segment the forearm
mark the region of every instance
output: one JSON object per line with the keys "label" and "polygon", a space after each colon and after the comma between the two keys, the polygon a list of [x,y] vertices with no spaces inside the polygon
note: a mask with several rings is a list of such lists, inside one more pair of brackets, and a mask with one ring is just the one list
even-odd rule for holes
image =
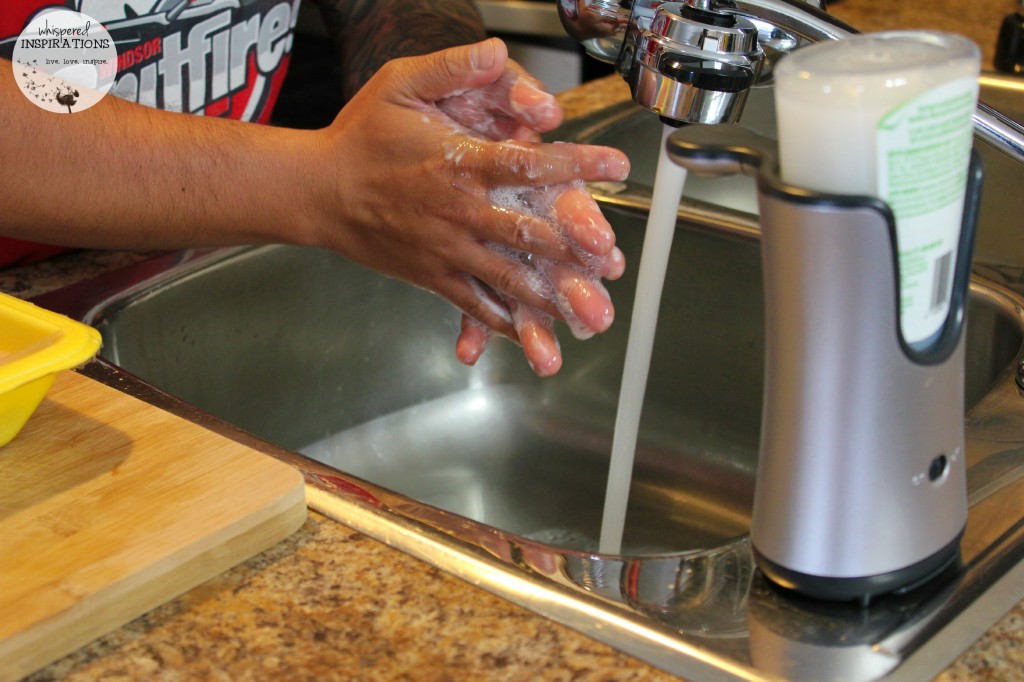
{"label": "forearm", "polygon": [[[577,267],[597,261],[600,276],[618,277],[624,261],[614,246],[614,234],[585,190],[555,203],[553,216],[535,215],[529,207],[558,187],[577,187],[580,182],[621,181],[628,171],[628,159],[610,148],[500,140],[463,129],[441,104],[482,91],[490,94],[469,104],[496,102],[495,116],[511,117],[517,127],[527,126],[535,109],[548,110],[548,100],[513,76],[502,41],[491,40],[418,57],[391,61],[347,104],[329,128],[315,131],[290,130],[153,110],[110,97],[91,108],[72,114],[54,114],[36,108],[19,93],[8,63],[0,64],[0,233],[68,245],[155,248],[285,241],[331,248],[356,262],[443,296],[480,324],[515,339],[519,333],[503,302],[511,300],[553,317],[562,315],[555,298],[565,297],[575,316],[593,332],[603,331],[611,321],[611,303],[599,282],[581,281]],[[527,355],[543,374],[553,372],[554,337],[549,334],[546,342],[524,340]],[[492,189],[511,186],[523,190],[522,209],[495,205]],[[544,286],[515,251],[555,261]],[[468,362],[482,351],[479,329],[469,330],[459,353]]]}
{"label": "forearm", "polygon": [[449,47],[475,42],[486,36],[481,18],[472,0],[312,0],[321,10],[329,33],[339,52],[345,77],[344,85],[346,98],[350,98],[384,63],[396,57],[420,55]]}
{"label": "forearm", "polygon": [[88,110],[66,115],[44,111],[34,106],[18,90],[8,62],[0,60],[0,225],[0,233],[29,240],[84,247],[161,248],[281,241],[302,242],[309,230],[302,222],[301,200],[288,194],[302,174],[301,132],[156,110],[108,96]]}

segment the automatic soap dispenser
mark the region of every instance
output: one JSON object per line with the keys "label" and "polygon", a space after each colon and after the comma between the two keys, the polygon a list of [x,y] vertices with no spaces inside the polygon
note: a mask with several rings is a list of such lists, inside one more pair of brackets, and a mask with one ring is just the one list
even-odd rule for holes
{"label": "automatic soap dispenser", "polygon": [[[893,207],[904,199],[819,191],[781,179],[776,142],[732,125],[683,127],[667,140],[669,156],[692,172],[716,175],[745,172],[757,175],[766,304],[766,370],[759,465],[750,539],[760,570],[775,583],[816,598],[868,602],[873,596],[912,588],[955,562],[967,516],[964,434],[964,325],[981,177],[980,162],[967,145],[959,179],[966,188],[946,260],[932,267],[931,311],[942,311],[936,328],[906,322],[918,261],[901,253],[899,224]],[[968,129],[973,101],[966,105]]]}

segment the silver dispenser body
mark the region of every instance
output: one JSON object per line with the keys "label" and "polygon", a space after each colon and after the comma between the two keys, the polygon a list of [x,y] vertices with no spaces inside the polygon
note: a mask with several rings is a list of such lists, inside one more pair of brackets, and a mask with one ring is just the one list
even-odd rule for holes
{"label": "silver dispenser body", "polygon": [[956,561],[967,514],[964,444],[964,320],[981,166],[973,159],[949,314],[942,330],[929,347],[915,350],[903,341],[899,321],[899,272],[894,218],[887,204],[875,198],[828,195],[786,185],[777,176],[773,143],[734,126],[696,126],[675,132],[668,144],[671,157],[695,173],[757,171],[766,301],[766,375],[759,464],[750,539],[761,571],[778,584],[817,598],[869,600],[874,595],[910,588]]}

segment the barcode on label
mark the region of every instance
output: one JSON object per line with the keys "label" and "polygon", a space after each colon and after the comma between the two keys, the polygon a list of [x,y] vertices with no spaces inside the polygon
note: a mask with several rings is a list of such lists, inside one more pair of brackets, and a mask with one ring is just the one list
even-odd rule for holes
{"label": "barcode on label", "polygon": [[952,252],[948,252],[935,260],[933,275],[933,280],[931,304],[931,309],[933,312],[941,309],[945,306],[951,284],[950,279],[950,273],[952,262]]}

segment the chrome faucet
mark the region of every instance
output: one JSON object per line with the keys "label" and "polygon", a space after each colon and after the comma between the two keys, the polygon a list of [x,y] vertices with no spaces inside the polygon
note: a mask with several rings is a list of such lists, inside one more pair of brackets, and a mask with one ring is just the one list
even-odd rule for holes
{"label": "chrome faucet", "polygon": [[669,121],[692,123],[730,123],[738,120],[750,88],[760,79],[766,55],[760,44],[756,26],[746,18],[709,11],[695,2],[661,4],[650,16],[639,17],[640,3],[634,5],[634,16],[624,38],[616,65],[617,70],[626,80],[636,101]]}
{"label": "chrome faucet", "polygon": [[611,63],[617,60],[623,42],[628,34],[642,25],[648,25],[661,8],[678,11],[676,6],[685,5],[711,14],[744,16],[758,27],[759,39],[766,49],[781,53],[787,52],[807,43],[830,39],[838,39],[858,31],[824,12],[824,1],[802,0],[685,0],[681,2],[666,2],[661,0],[568,0],[559,4],[559,13],[563,26],[569,35],[581,42],[589,54],[602,61]]}
{"label": "chrome faucet", "polygon": [[728,123],[737,120],[751,86],[771,79],[771,66],[779,56],[811,42],[845,37],[857,31],[827,14],[821,7],[802,0],[684,0],[676,3],[659,0],[578,0],[559,3],[560,17],[567,32],[582,43],[589,54],[599,60],[616,63],[616,71],[628,81],[635,100],[670,121],[694,123]]}
{"label": "chrome faucet", "polygon": [[[678,3],[659,0],[560,0],[557,8],[566,33],[580,41],[591,56],[616,65],[617,72],[628,81],[634,100],[672,123],[730,123],[738,120],[751,85],[770,82],[773,62],[786,53],[813,42],[842,39],[859,31],[826,13],[823,0],[684,0]],[[1024,128],[981,102],[974,116],[976,135],[1020,163],[1024,164]]]}

